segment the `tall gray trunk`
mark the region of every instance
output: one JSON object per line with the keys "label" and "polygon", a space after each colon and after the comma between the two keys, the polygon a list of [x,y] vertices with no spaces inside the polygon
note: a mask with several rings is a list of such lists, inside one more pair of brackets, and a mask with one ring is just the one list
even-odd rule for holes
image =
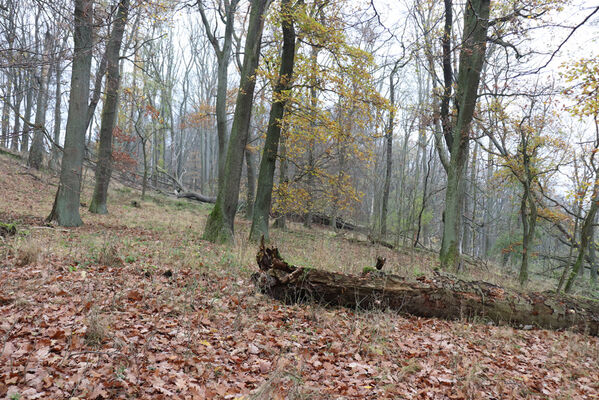
{"label": "tall gray trunk", "polygon": [[80,192],[85,145],[85,137],[87,124],[86,115],[88,104],[93,40],[92,35],[93,13],[93,0],[75,0],[74,21],[74,45],[68,114],[64,147],[59,186],[53,208],[47,220],[56,220],[60,226],[82,226],[79,210],[80,202]]}
{"label": "tall gray trunk", "polygon": [[218,192],[216,203],[207,221],[204,233],[204,238],[211,241],[224,242],[232,239],[234,232],[234,219],[237,207],[243,159],[243,153],[246,147],[253,102],[253,96],[256,82],[255,73],[259,60],[262,35],[265,15],[269,0],[256,0],[251,2],[251,8],[244,53],[244,58],[240,81],[240,86],[237,97],[234,117],[227,152],[223,182]]}
{"label": "tall gray trunk", "polygon": [[[286,148],[286,137],[284,133],[280,136],[280,144],[279,171],[279,180],[278,184],[279,188],[279,197],[282,193],[282,188],[287,182],[287,164],[286,155],[287,157]],[[280,229],[286,229],[286,216],[283,211],[280,216],[277,217],[274,223],[274,227]]]}
{"label": "tall gray trunk", "polygon": [[595,184],[593,188],[593,195],[591,199],[591,204],[588,212],[585,217],[581,231],[580,240],[580,245],[578,249],[578,255],[567,282],[564,289],[566,293],[570,292],[577,277],[582,272],[585,257],[585,253],[590,245],[593,245],[591,241],[593,230],[593,224],[595,220],[595,217],[599,208],[599,184],[596,176]]}
{"label": "tall gray trunk", "polygon": [[392,171],[392,156],[393,136],[395,111],[394,109],[395,103],[394,76],[397,66],[392,71],[389,78],[390,88],[390,104],[391,108],[389,112],[389,118],[387,130],[385,137],[386,149],[385,155],[386,159],[385,177],[383,191],[381,210],[380,234],[383,238],[387,233],[387,224],[388,204]]}
{"label": "tall gray trunk", "polygon": [[274,174],[281,132],[281,122],[284,116],[287,99],[286,93],[291,88],[295,57],[295,35],[294,22],[291,13],[290,0],[282,0],[281,7],[283,40],[283,44],[279,74],[273,94],[268,126],[259,172],[256,197],[250,234],[250,239],[256,240],[263,235],[267,240],[269,236],[269,228],[268,223],[271,206]]}
{"label": "tall gray trunk", "polygon": [[37,105],[33,140],[28,159],[28,165],[36,169],[40,169],[42,167],[44,152],[44,135],[47,101],[47,88],[49,69],[49,59],[48,54],[52,38],[49,32],[46,32],[44,42],[44,46],[41,71],[38,84],[39,84],[39,89],[37,97]]}
{"label": "tall gray trunk", "polygon": [[118,96],[120,81],[119,56],[124,32],[127,21],[129,6],[129,0],[120,0],[116,17],[106,51],[107,68],[106,89],[106,96],[102,110],[98,161],[95,173],[95,184],[94,191],[89,210],[93,213],[103,214],[107,213],[107,200],[108,188],[112,170],[112,140],[117,116]]}
{"label": "tall gray trunk", "polygon": [[470,127],[477,99],[478,86],[485,56],[490,4],[490,0],[473,0],[466,3],[462,48],[460,54],[460,59],[456,93],[456,99],[457,113],[451,134],[451,141],[446,139],[450,153],[445,203],[444,222],[440,261],[443,268],[458,268],[460,261],[459,245],[461,214],[464,190],[463,178],[468,159]]}
{"label": "tall gray trunk", "polygon": [[[12,101],[13,77],[13,73],[12,68],[9,68],[7,75],[6,89],[6,93],[2,113],[2,133],[0,143],[1,146],[6,148],[9,146],[10,114],[10,102]],[[9,49],[13,45],[9,44]],[[10,51],[9,53],[9,60],[10,58]],[[14,134],[16,137],[16,132]]]}
{"label": "tall gray trunk", "polygon": [[[15,107],[16,113],[20,114],[20,110],[24,95],[24,90],[26,87],[23,83],[23,79],[20,71],[17,76],[16,75],[14,81],[15,101]],[[15,152],[19,150],[19,138],[21,135],[21,119],[19,116],[15,116],[14,127],[14,133],[11,144],[11,150],[15,151]]]}
{"label": "tall gray trunk", "polygon": [[60,60],[57,60],[55,67],[56,87],[55,96],[54,123],[54,127],[52,148],[50,162],[50,169],[57,169],[59,165],[60,155],[60,151],[58,147],[60,136],[61,124],[62,116],[61,109],[62,105],[61,98],[62,98],[61,93],[62,89],[61,82],[62,68]]}
{"label": "tall gray trunk", "polygon": [[254,200],[256,192],[255,162],[255,155],[251,150],[246,147],[244,154],[245,154],[247,181],[246,207],[245,214],[246,218],[252,219],[254,208]]}
{"label": "tall gray trunk", "polygon": [[197,2],[206,34],[214,49],[217,57],[218,66],[217,71],[217,88],[216,105],[215,110],[217,122],[218,152],[218,190],[220,191],[224,179],[225,169],[225,163],[227,155],[227,122],[226,107],[228,83],[228,69],[230,61],[234,28],[235,14],[239,0],[231,0],[230,3],[225,1],[225,30],[222,44],[222,48],[210,27],[210,23],[205,14],[204,6],[201,1]]}
{"label": "tall gray trunk", "polygon": [[33,107],[33,98],[34,92],[32,82],[32,74],[29,70],[24,73],[24,84],[26,92],[25,101],[26,101],[25,106],[24,120],[26,121],[24,124],[21,145],[20,149],[23,154],[29,150],[30,134],[31,128],[28,123],[31,119],[31,115]]}

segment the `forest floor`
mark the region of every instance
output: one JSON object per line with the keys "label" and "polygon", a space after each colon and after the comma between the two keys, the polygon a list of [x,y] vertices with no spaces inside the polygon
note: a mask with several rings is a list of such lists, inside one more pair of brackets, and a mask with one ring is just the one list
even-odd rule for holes
{"label": "forest floor", "polygon": [[[109,197],[109,215],[92,215],[82,206],[83,227],[66,229],[47,225],[44,220],[51,208],[57,182],[56,175],[28,170],[19,160],[0,154],[0,222],[17,224],[17,235],[0,238],[0,399],[109,399],[118,398],[179,399],[599,399],[599,343],[597,338],[567,332],[523,331],[465,320],[453,322],[404,316],[393,312],[328,309],[315,305],[284,305],[256,292],[250,282],[257,246],[246,241],[249,222],[240,218],[236,226],[238,241],[232,246],[217,245],[201,240],[202,229],[211,206],[152,195],[137,208],[131,202],[139,199],[139,192],[115,183]],[[424,252],[398,251],[353,242],[323,229],[308,230],[293,223],[287,231],[274,231],[272,239],[288,262],[300,265],[358,273],[365,266],[372,266],[377,255],[387,257],[386,270],[415,278],[436,266],[435,256]],[[92,191],[88,180],[81,201],[87,204]]]}

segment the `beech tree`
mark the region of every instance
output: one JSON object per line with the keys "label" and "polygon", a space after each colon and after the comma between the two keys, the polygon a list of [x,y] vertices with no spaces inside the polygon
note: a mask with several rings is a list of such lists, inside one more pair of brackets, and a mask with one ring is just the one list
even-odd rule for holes
{"label": "beech tree", "polygon": [[[590,120],[590,124],[594,129],[594,137],[585,152],[588,157],[588,164],[592,172],[591,181],[587,183],[591,188],[588,208],[583,220],[580,235],[580,243],[576,260],[568,277],[564,290],[568,292],[572,290],[575,281],[582,271],[586,255],[594,245],[592,241],[593,228],[599,208],[599,163],[596,159],[596,155],[599,150],[599,83],[596,78],[599,71],[599,56],[581,59],[566,68],[564,75],[568,83],[573,84],[571,88],[566,90],[566,94],[575,102],[567,108],[574,117]],[[596,284],[596,270],[591,275],[591,280]]]}
{"label": "beech tree", "polygon": [[277,158],[282,119],[284,115],[288,94],[291,88],[295,54],[295,35],[293,10],[290,0],[282,0],[280,13],[283,41],[280,70],[273,93],[269,120],[258,177],[256,200],[253,207],[252,224],[250,234],[250,239],[257,240],[262,235],[268,240],[268,228],[271,205],[275,167]]}
{"label": "beech tree", "polygon": [[60,226],[81,226],[82,222],[79,211],[83,161],[85,150],[85,135],[87,126],[86,113],[88,104],[93,41],[93,0],[75,0],[73,41],[74,41],[73,57],[69,101],[69,110],[67,119],[66,132],[59,184],[52,210],[47,219],[57,221]]}
{"label": "beech tree", "polygon": [[242,169],[243,158],[248,136],[255,84],[255,73],[258,66],[264,21],[264,16],[271,0],[256,0],[251,3],[251,7],[244,52],[244,58],[232,127],[227,150],[227,155],[224,168],[224,181],[220,184],[215,205],[207,220],[204,232],[204,238],[211,241],[224,242],[231,240],[234,232],[234,219],[237,208],[239,193],[239,187]]}
{"label": "beech tree", "polygon": [[445,26],[443,36],[443,53],[444,93],[441,106],[441,118],[445,143],[449,152],[449,159],[447,173],[447,183],[445,199],[445,210],[443,216],[443,231],[440,258],[441,265],[445,268],[457,268],[460,260],[459,242],[461,214],[464,191],[464,172],[467,164],[470,140],[470,126],[475,109],[482,68],[484,63],[489,22],[490,0],[478,0],[468,1],[465,6],[463,36],[460,52],[458,74],[455,83],[455,100],[456,114],[453,118],[449,112],[449,93],[453,85],[452,62],[450,56],[450,52],[452,17],[452,0],[445,0]]}
{"label": "beech tree", "polygon": [[108,188],[112,170],[112,153],[113,131],[115,128],[120,80],[119,60],[121,45],[129,11],[129,0],[120,0],[110,36],[106,49],[106,61],[107,65],[106,74],[106,93],[101,118],[99,149],[98,161],[95,172],[96,176],[94,191],[90,205],[90,211],[94,213],[104,214],[108,212],[106,204],[108,192]]}

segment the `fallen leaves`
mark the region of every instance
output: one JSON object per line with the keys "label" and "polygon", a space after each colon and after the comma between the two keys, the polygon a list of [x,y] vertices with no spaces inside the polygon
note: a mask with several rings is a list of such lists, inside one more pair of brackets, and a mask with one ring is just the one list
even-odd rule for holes
{"label": "fallen leaves", "polygon": [[[166,263],[166,257],[151,246],[174,250],[188,233],[168,237],[138,226],[111,225],[103,222],[65,231],[44,230],[51,240],[64,241],[77,254],[88,234],[103,231],[131,242],[148,239],[138,259],[118,266],[87,263],[60,254],[46,254],[36,263],[18,268],[9,256],[0,267],[0,398],[20,395],[22,399],[101,399],[124,398],[157,399],[246,399],[258,392],[271,399],[304,398],[366,399],[595,398],[599,395],[599,340],[565,332],[517,331],[507,328],[416,318],[407,318],[391,313],[325,309],[316,306],[275,303],[248,287],[249,273],[226,260],[213,266],[198,264],[183,266]],[[85,340],[94,311],[105,331],[95,347]],[[219,252],[221,248],[195,239],[183,251]],[[19,216],[20,220],[40,224],[39,217]]]}

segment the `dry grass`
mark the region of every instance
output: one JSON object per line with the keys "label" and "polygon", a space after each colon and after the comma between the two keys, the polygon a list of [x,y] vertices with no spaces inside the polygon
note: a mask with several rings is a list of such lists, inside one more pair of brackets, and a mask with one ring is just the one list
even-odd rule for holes
{"label": "dry grass", "polygon": [[115,243],[107,241],[100,249],[97,255],[97,260],[98,264],[108,266],[116,267],[124,265],[123,259],[119,256],[119,252],[117,247]]}
{"label": "dry grass", "polygon": [[92,347],[100,347],[103,342],[107,336],[107,324],[105,320],[102,316],[99,311],[96,307],[92,307],[88,315],[86,323],[86,329],[84,337],[85,342],[87,346]]}
{"label": "dry grass", "polygon": [[36,263],[39,259],[42,253],[42,246],[39,240],[34,238],[25,238],[24,240],[20,240],[14,247],[15,261],[16,266],[27,266]]}
{"label": "dry grass", "polygon": [[[249,276],[256,270],[255,261],[256,244],[247,240],[250,222],[242,218],[236,220],[236,241],[230,246],[215,245],[200,239],[211,206],[157,195],[141,202],[140,193],[114,182],[109,197],[109,215],[95,215],[80,209],[85,226],[75,229],[32,229],[26,238],[11,238],[4,244],[15,249],[11,256],[18,260],[30,253],[45,260],[53,261],[47,269],[28,281],[32,293],[45,285],[52,290],[65,290],[64,305],[73,299],[70,290],[62,287],[62,281],[49,282],[58,273],[70,276],[88,273],[87,278],[76,280],[86,304],[90,300],[93,278],[105,285],[111,283],[109,296],[94,302],[99,305],[80,317],[85,325],[85,345],[96,347],[120,340],[117,320],[125,315],[128,296],[136,303],[149,303],[162,313],[161,320],[173,318],[176,327],[188,341],[189,348],[206,350],[205,342],[220,329],[228,335],[211,342],[215,346],[230,335],[240,335],[245,342],[244,332],[251,332],[258,340],[263,330],[278,329],[279,337],[300,343],[302,347],[286,349],[299,361],[302,356],[301,350],[310,346],[306,361],[319,352],[338,351],[353,341],[357,344],[349,356],[375,360],[388,359],[394,362],[380,367],[377,379],[392,376],[395,383],[413,379],[440,366],[428,364],[442,348],[422,347],[427,342],[418,331],[406,334],[406,328],[422,323],[405,319],[392,312],[332,310],[312,305],[293,306],[273,305],[268,297],[251,293],[247,285]],[[288,223],[288,230],[271,230],[272,244],[277,245],[283,257],[292,264],[358,274],[366,267],[374,267],[378,255],[387,259],[384,270],[411,278],[430,273],[438,265],[435,253],[408,248],[397,251],[351,240],[367,241],[365,237],[354,234],[339,236],[325,228],[306,229],[300,224]],[[481,366],[462,354],[470,337],[480,336],[487,339],[496,355],[516,350],[524,339],[519,332],[507,327],[490,328],[483,325],[428,321],[444,339],[435,341],[449,347],[455,342],[459,352],[449,354],[443,367],[460,374],[462,391],[476,399],[475,389],[486,383],[498,381],[481,374]],[[0,204],[11,204],[10,210],[0,208],[0,219],[9,221],[26,220],[25,225],[37,225],[51,207],[55,188],[32,179],[25,186],[21,181],[30,177],[12,171],[16,168],[0,155],[0,168],[8,172],[0,176],[0,186],[8,189],[0,195]],[[319,382],[310,375],[315,369],[298,361],[270,370],[253,392],[255,399],[270,399],[278,385],[286,386],[289,399],[324,398],[313,386]],[[462,277],[489,281],[500,285],[518,287],[509,270],[501,270],[493,265],[476,264],[468,266]],[[573,362],[585,359],[593,360],[599,369],[599,348],[580,341],[580,336],[572,335],[569,339],[567,358]],[[258,311],[277,306],[291,314],[293,310],[306,310],[307,318],[286,317],[285,322],[261,320]],[[340,324],[351,327],[350,332],[336,343],[312,343],[318,332],[339,330]],[[150,314],[144,324],[148,324],[147,343],[136,350],[143,352],[161,336],[154,325],[161,321]],[[119,273],[125,271],[143,277],[143,288],[126,281]],[[87,181],[81,201],[89,203],[92,185]],[[199,271],[198,277],[183,280],[180,275],[187,270]],[[554,357],[564,353],[564,343],[556,341]],[[219,325],[227,313],[237,313],[237,317]],[[52,265],[73,266],[72,271],[53,269]],[[179,281],[165,277],[165,271],[171,271]],[[34,307],[36,303],[23,302],[23,308]],[[573,370],[573,379],[584,372]],[[45,180],[56,181],[55,177],[45,175]],[[211,320],[211,325],[202,326],[205,319]],[[97,266],[114,267],[102,271]],[[135,200],[141,207],[131,206]],[[14,284],[15,291],[23,288]]]}

